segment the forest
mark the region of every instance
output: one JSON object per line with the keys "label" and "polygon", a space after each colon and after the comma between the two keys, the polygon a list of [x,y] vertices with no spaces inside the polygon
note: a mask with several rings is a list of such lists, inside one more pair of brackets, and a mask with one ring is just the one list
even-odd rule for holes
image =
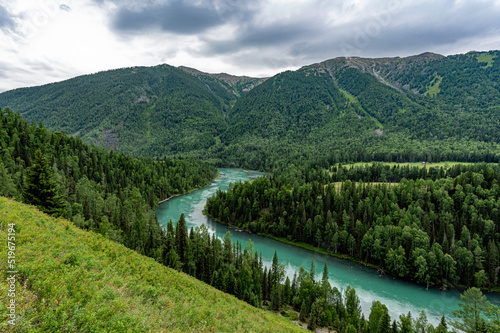
{"label": "forest", "polygon": [[43,122],[48,129],[81,137],[83,141],[118,152],[156,158],[173,157],[192,157],[218,167],[239,167],[269,172],[288,164],[300,165],[313,160],[326,160],[329,164],[338,163],[372,161],[401,162],[427,161],[500,162],[498,102],[500,98],[498,87],[500,63],[497,50],[444,57],[429,53],[403,58],[364,59],[360,58],[335,58],[263,79],[202,73],[194,69],[167,66],[122,68],[79,77],[43,86],[12,90],[0,94],[0,107],[7,107],[20,112],[25,119]]}
{"label": "forest", "polygon": [[14,198],[35,205],[45,212],[70,219],[81,228],[98,232],[142,254],[153,256],[161,246],[164,235],[155,215],[155,210],[159,201],[206,185],[217,176],[217,172],[215,168],[194,160],[138,158],[112,152],[83,143],[80,138],[69,137],[59,132],[51,133],[40,124],[31,124],[9,109],[0,109],[0,195]]}
{"label": "forest", "polygon": [[[231,242],[231,233],[227,232],[222,240],[210,234],[205,225],[187,230],[183,213],[177,223],[170,221],[167,225],[167,239],[165,265],[180,270],[218,289],[230,294],[255,306],[278,312],[285,317],[307,323],[307,329],[314,331],[321,326],[341,332],[393,332],[410,333],[414,332],[433,333],[442,333],[451,332],[451,328],[462,329],[467,332],[494,332],[500,329],[500,309],[489,303],[478,288],[473,288],[466,291],[459,306],[467,315],[455,310],[453,320],[448,320],[443,316],[440,323],[435,326],[429,323],[424,309],[418,315],[410,313],[391,319],[387,307],[374,299],[367,319],[363,314],[355,289],[348,286],[341,291],[337,288],[330,285],[328,268],[325,262],[322,277],[316,277],[314,258],[308,272],[302,265],[299,272],[294,274],[292,279],[285,275],[285,266],[280,264],[276,251],[270,269],[263,265],[262,256],[255,250],[250,240],[244,246],[238,242]],[[481,310],[474,313],[469,310],[474,306]]]}
{"label": "forest", "polygon": [[[68,137],[60,133],[51,133],[40,124],[30,124],[8,108],[0,112],[1,132],[0,194],[33,204],[46,213],[71,219],[75,225],[83,229],[99,233],[165,265],[193,276],[200,280],[255,306],[275,311],[292,320],[307,322],[308,328],[327,327],[344,332],[407,332],[418,329],[428,332],[447,332],[448,323],[445,318],[435,327],[429,323],[424,311],[414,318],[410,314],[391,319],[386,306],[377,301],[373,302],[369,318],[363,316],[355,290],[349,287],[342,291],[329,285],[327,266],[320,280],[315,277],[314,261],[309,272],[303,268],[292,279],[285,277],[283,266],[279,264],[277,252],[270,268],[264,267],[261,256],[254,250],[252,243],[245,244],[233,243],[229,233],[221,240],[211,235],[205,226],[187,231],[183,214],[175,225],[171,220],[164,231],[159,225],[153,210],[160,199],[203,186],[217,175],[216,169],[192,160],[180,160],[137,158],[111,152],[82,143],[80,139]],[[417,262],[429,260],[429,272],[425,277],[427,284],[441,277],[432,275],[442,259],[451,257],[434,244],[429,250],[429,239],[424,236],[420,243],[410,244],[403,242],[397,247],[396,238],[415,231],[415,221],[408,222],[409,227],[398,224],[399,232],[385,224],[390,187],[355,186],[350,180],[415,182],[413,179],[428,178],[423,185],[414,185],[409,193],[416,196],[422,188],[433,187],[432,182],[441,183],[446,175],[453,175],[456,183],[468,190],[469,175],[474,179],[472,193],[488,197],[498,197],[498,168],[475,166],[463,167],[459,165],[446,171],[422,168],[396,167],[389,168],[380,164],[358,167],[337,166],[326,170],[311,162],[301,170],[291,167],[276,176],[262,178],[243,184],[235,184],[227,193],[219,192],[216,197],[235,198],[240,202],[252,199],[250,204],[235,206],[231,219],[239,221],[237,214],[247,206],[252,208],[254,213],[266,212],[266,218],[271,214],[287,216],[285,208],[290,211],[290,218],[278,217],[279,226],[271,226],[269,230],[278,230],[294,216],[292,208],[286,208],[287,200],[277,204],[276,185],[284,186],[293,180],[295,188],[279,190],[280,195],[297,193],[297,200],[308,199],[301,212],[321,216],[321,211],[311,207],[327,207],[324,225],[332,231],[323,238],[321,218],[314,216],[315,226],[308,217],[306,230],[297,230],[291,236],[301,235],[303,241],[319,241],[316,246],[324,246],[329,237],[338,238],[340,234],[346,239],[337,250],[354,252],[375,251],[365,246],[359,251],[351,237],[360,236],[345,219],[335,227],[339,211],[356,212],[362,217],[368,213],[357,208],[359,203],[379,202],[377,208],[370,217],[372,222],[383,220],[382,229],[370,228],[366,233],[380,232],[389,234],[389,246],[394,236],[395,251],[409,247],[419,254]],[[472,246],[475,263],[483,264],[480,251],[489,239],[479,242],[476,232],[483,233],[471,227],[472,236],[463,232],[464,241],[448,247],[466,255]],[[494,330],[498,322],[476,318],[450,321],[450,325],[470,325]],[[492,266],[486,263],[472,277],[476,282],[483,273],[483,283],[490,283]],[[331,183],[345,180],[338,194]],[[238,189],[254,185],[248,197]],[[215,206],[214,202],[222,203],[211,198],[206,206],[209,211]],[[319,201],[321,190],[328,199],[325,206]],[[260,208],[259,199],[269,203],[269,207]],[[350,206],[345,203],[355,197],[360,199]],[[388,271],[392,272],[392,263],[387,260]],[[480,289],[474,289],[476,298],[480,296]],[[312,226],[320,231],[311,235]],[[448,275],[451,284],[456,275]],[[479,211],[481,221],[487,218]],[[265,227],[265,220],[259,220],[260,225]],[[498,309],[488,304],[494,313]],[[471,302],[465,297],[464,306]],[[227,215],[229,207],[222,210]],[[461,276],[457,266],[456,276]],[[395,264],[394,271],[401,268]],[[439,232],[431,237],[439,237]]]}
{"label": "forest", "polygon": [[338,167],[333,170],[305,168],[248,182],[235,184],[226,192],[219,191],[207,201],[206,210],[207,214],[225,224],[237,226],[251,231],[284,239],[291,242],[306,243],[334,254],[341,254],[369,264],[397,277],[436,287],[463,286],[485,288],[498,287],[499,257],[500,164],[457,165],[445,170],[441,167],[389,167],[377,163],[353,168]]}
{"label": "forest", "polygon": [[[263,79],[203,73],[193,69],[168,66],[126,68],[89,75],[39,87],[18,89],[0,94],[0,187],[0,195],[38,207],[41,212],[70,220],[75,226],[118,243],[161,264],[184,273],[252,305],[307,324],[308,330],[324,327],[342,332],[446,333],[454,329],[470,332],[500,332],[500,310],[487,302],[481,291],[500,290],[500,229],[500,118],[498,114],[500,63],[497,50],[444,57],[432,54],[403,58],[364,59],[360,58],[336,58]],[[207,201],[204,213],[225,224],[365,264],[385,274],[431,288],[465,288],[454,318],[443,318],[437,326],[429,324],[425,312],[390,318],[386,305],[374,300],[370,312],[363,316],[355,289],[348,287],[342,291],[329,285],[328,266],[320,278],[315,276],[314,262],[289,279],[276,252],[271,267],[266,267],[252,243],[233,243],[229,233],[221,240],[210,234],[205,226],[187,230],[184,215],[162,227],[154,214],[159,201],[206,186],[219,175],[215,166],[246,168],[270,172],[266,177],[232,185],[227,192],[219,191]],[[154,302],[156,293],[148,285],[143,303]],[[433,163],[442,161],[470,162],[442,167]],[[61,263],[73,266],[80,261],[76,255]],[[420,166],[389,164],[381,162],[420,162]]]}

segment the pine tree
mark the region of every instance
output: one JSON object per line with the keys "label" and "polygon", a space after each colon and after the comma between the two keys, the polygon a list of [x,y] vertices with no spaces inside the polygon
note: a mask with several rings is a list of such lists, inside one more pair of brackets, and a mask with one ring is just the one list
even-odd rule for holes
{"label": "pine tree", "polygon": [[308,319],[308,323],[307,328],[308,330],[315,331],[316,330],[319,313],[319,308],[317,303],[316,302],[311,306],[311,310],[310,315]]}
{"label": "pine tree", "polygon": [[303,322],[304,322],[307,317],[307,306],[305,302],[306,301],[303,301],[300,308],[299,316],[299,320]]}
{"label": "pine tree", "polygon": [[188,242],[188,233],[185,220],[184,214],[182,213],[178,222],[175,230],[176,232],[176,239],[175,237],[177,252],[179,254],[179,258],[182,263],[186,263],[186,257]]}
{"label": "pine tree", "polygon": [[35,154],[33,164],[27,171],[23,194],[25,201],[28,203],[38,207],[44,212],[49,214],[58,216],[63,215],[64,203],[63,199],[59,192],[58,187],[54,178],[54,173],[45,157],[39,148]]}
{"label": "pine tree", "polygon": [[500,310],[497,306],[491,304],[478,288],[473,287],[473,288],[468,289],[460,296],[462,300],[458,302],[459,307],[460,308],[452,311],[453,314],[458,320],[451,321],[451,325],[455,328],[463,331],[467,333],[472,333],[477,331],[481,324],[481,320],[487,319],[490,325],[496,332],[500,330]]}
{"label": "pine tree", "polygon": [[310,272],[310,276],[311,280],[313,283],[314,285],[315,281],[315,262],[314,258],[312,258]]}
{"label": "pine tree", "polygon": [[396,320],[394,320],[392,326],[392,333],[399,333],[399,332]]}
{"label": "pine tree", "polygon": [[380,319],[378,327],[378,332],[381,333],[391,333],[392,329],[390,319],[390,317],[387,311],[386,312],[385,310]]}
{"label": "pine tree", "polygon": [[322,279],[322,281],[328,280],[328,271],[327,262],[325,261],[324,269]]}
{"label": "pine tree", "polygon": [[445,317],[446,316],[442,316],[441,320],[437,327],[436,328],[436,333],[447,333],[447,323]]}

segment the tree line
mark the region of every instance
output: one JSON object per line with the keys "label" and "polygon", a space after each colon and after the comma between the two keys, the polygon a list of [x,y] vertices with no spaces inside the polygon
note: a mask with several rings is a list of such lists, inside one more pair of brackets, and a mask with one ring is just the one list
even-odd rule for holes
{"label": "tree line", "polygon": [[35,205],[45,212],[70,219],[77,225],[85,229],[101,233],[143,254],[153,256],[160,246],[165,235],[156,218],[154,210],[160,200],[204,186],[218,174],[215,168],[194,160],[138,158],[106,151],[91,145],[85,144],[78,138],[69,137],[59,132],[52,133],[45,129],[41,123],[37,125],[23,120],[20,115],[8,109],[0,109],[0,195],[8,196]]}
{"label": "tree line", "polygon": [[[299,319],[308,322],[308,328],[313,329],[318,326],[328,326],[344,332],[385,332],[391,330],[395,332],[407,332],[407,327],[424,327],[424,332],[446,332],[446,320],[435,328],[427,323],[425,312],[413,320],[409,314],[391,322],[386,307],[377,302],[373,303],[369,319],[363,317],[355,290],[349,287],[342,291],[328,284],[328,271],[326,265],[321,280],[315,278],[314,261],[310,273],[303,269],[291,280],[284,276],[284,269],[275,253],[271,268],[264,267],[261,257],[254,250],[250,242],[243,250],[241,244],[233,244],[229,234],[221,240],[209,234],[205,226],[187,231],[183,215],[175,226],[170,221],[164,231],[159,225],[153,210],[159,199],[183,192],[203,185],[216,175],[216,169],[192,160],[184,160],[135,158],[83,144],[78,138],[70,138],[60,133],[50,133],[41,125],[29,124],[17,114],[5,108],[0,113],[0,193],[38,206],[41,210],[51,214],[71,218],[79,227],[101,233],[141,253],[152,257],[166,265],[181,270],[254,305],[282,311],[284,315],[293,316],[297,310]],[[494,321],[482,322],[477,315],[472,322],[474,326],[483,325],[487,330],[496,326]],[[320,176],[311,174],[312,178]]]}
{"label": "tree line", "polygon": [[[474,286],[482,288],[491,288],[499,285],[500,256],[498,244],[500,237],[498,226],[500,221],[500,165],[479,164],[467,166],[455,166],[448,171],[440,170],[430,171],[423,169],[410,171],[405,168],[388,169],[371,166],[348,170],[336,169],[331,175],[329,170],[304,171],[297,170],[231,186],[227,192],[219,191],[206,202],[206,214],[224,223],[240,227],[255,232],[283,238],[293,242],[303,242],[333,253],[342,254],[372,264],[395,276],[431,286],[445,287],[452,286]],[[387,179],[396,180],[403,175],[410,175],[410,179],[403,178],[397,183],[387,183]],[[351,177],[361,181],[344,180]],[[342,180],[342,182],[329,182],[329,180]]]}
{"label": "tree line", "polygon": [[494,332],[500,328],[500,310],[495,305],[491,305],[477,288],[467,290],[459,303],[459,310],[453,311],[454,317],[449,324],[443,315],[440,324],[434,326],[428,322],[427,315],[423,309],[415,318],[409,312],[391,320],[387,307],[378,301],[373,301],[369,314],[365,317],[362,311],[359,298],[354,288],[348,286],[341,290],[330,285],[328,268],[326,262],[321,277],[316,276],[315,262],[313,258],[308,272],[302,265],[299,272],[294,274],[292,279],[285,275],[284,265],[279,263],[276,251],[270,267],[264,265],[262,255],[255,251],[252,241],[248,241],[243,248],[241,243],[231,241],[230,231],[221,239],[210,233],[205,225],[187,230],[184,213],[177,222],[168,221],[166,231],[166,242],[162,258],[156,258],[166,265],[195,277],[218,289],[230,294],[255,306],[278,312],[292,320],[299,320],[307,324],[307,328],[313,331],[317,328],[324,327],[341,332],[359,332],[444,333],[449,332],[449,326],[469,332]]}

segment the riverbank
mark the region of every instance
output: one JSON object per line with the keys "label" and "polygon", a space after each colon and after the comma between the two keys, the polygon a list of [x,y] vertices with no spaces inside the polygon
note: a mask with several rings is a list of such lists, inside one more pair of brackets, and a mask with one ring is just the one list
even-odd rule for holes
{"label": "riverbank", "polygon": [[[192,193],[169,201],[160,206],[156,213],[161,225],[165,225],[170,220],[175,221],[181,214],[185,212],[186,226],[195,228],[203,224],[207,227],[209,232],[222,239],[227,231],[231,232],[233,242],[238,242],[244,246],[251,239],[256,250],[262,252],[263,262],[270,267],[275,252],[277,252],[280,263],[284,264],[287,276],[292,279],[294,273],[299,273],[301,265],[309,272],[312,257],[316,263],[316,275],[321,276],[323,263],[328,264],[330,284],[342,290],[348,285],[356,289],[360,299],[360,303],[363,313],[369,314],[373,300],[378,300],[387,305],[391,318],[398,318],[400,314],[419,313],[423,308],[427,309],[428,320],[434,325],[438,324],[442,316],[451,316],[451,311],[457,308],[457,303],[460,299],[460,292],[454,288],[445,292],[433,287],[426,290],[425,284],[408,283],[405,279],[394,278],[389,274],[381,275],[373,265],[363,265],[360,261],[350,260],[346,255],[326,253],[309,245],[303,244],[290,243],[287,239],[274,239],[265,235],[258,235],[255,231],[250,234],[237,227],[229,226],[216,222],[202,213],[208,197],[213,196],[218,190],[227,191],[231,183],[245,181],[258,176],[250,170],[250,174],[240,169],[218,169],[221,174],[220,179],[204,189]],[[500,305],[500,294],[489,294],[488,299],[492,304]],[[347,260],[337,260],[342,258]]]}
{"label": "riverbank", "polygon": [[[203,211],[204,215],[225,226],[238,232],[245,232],[258,235],[264,237],[289,245],[301,248],[306,250],[336,258],[341,259],[376,270],[379,276],[385,275],[392,278],[406,283],[410,283],[419,286],[423,286],[427,289],[434,289],[443,291],[446,290],[455,290],[461,292],[469,288],[463,285],[456,285],[445,288],[436,286],[428,286],[425,284],[415,282],[414,280],[402,278],[391,274],[392,273],[386,273],[382,267],[371,263],[368,263],[352,256],[344,254],[331,252],[322,248],[318,248],[306,243],[291,241],[285,238],[277,237],[269,234],[261,233],[256,233],[244,228],[239,227],[227,224],[218,219],[211,216],[204,209]],[[497,295],[500,294],[500,288],[495,287],[493,288],[480,288],[484,294],[493,294]]]}
{"label": "riverbank", "polygon": [[[239,227],[227,224],[218,219],[213,217],[204,210],[203,209],[203,214],[208,217],[217,222],[225,226],[238,232],[245,232],[251,234],[255,234],[264,237],[272,239],[279,242],[294,246],[321,254],[345,260],[377,270],[381,275],[386,275],[386,274],[381,267],[370,263],[368,263],[353,257],[345,254],[335,253],[330,252],[324,249],[317,248],[309,244],[301,242],[294,242],[287,239],[278,237],[268,234],[260,233],[256,233],[244,228]],[[387,275],[391,276],[390,274]]]}
{"label": "riverbank", "polygon": [[177,194],[175,194],[165,199],[158,202],[156,206],[157,207],[161,204],[170,200],[176,197],[188,194],[198,190],[200,190],[208,186],[212,182],[220,178],[220,174],[217,170],[217,174],[215,178],[211,180],[206,184],[205,185],[200,187],[196,187],[191,189],[185,193]]}

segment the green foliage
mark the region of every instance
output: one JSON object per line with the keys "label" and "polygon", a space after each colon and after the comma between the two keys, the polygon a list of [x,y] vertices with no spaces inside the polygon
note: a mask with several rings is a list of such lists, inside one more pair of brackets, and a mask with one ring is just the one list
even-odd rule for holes
{"label": "green foliage", "polygon": [[492,67],[494,60],[495,57],[496,59],[496,55],[489,54],[485,53],[482,53],[477,55],[477,61],[480,63],[487,63],[481,68],[488,68]]}
{"label": "green foliage", "polygon": [[500,329],[500,309],[495,305],[490,304],[478,288],[474,288],[467,289],[461,296],[462,303],[458,301],[459,309],[452,311],[453,315],[458,319],[451,322],[451,325],[455,328],[468,333],[479,332],[483,331],[490,332],[498,332]]}
{"label": "green foliage", "polygon": [[[138,67],[113,70],[82,76],[58,83],[38,87],[19,89],[2,94],[0,98],[0,106],[19,110],[25,118],[38,122],[42,121],[51,130],[64,131],[70,135],[79,136],[86,142],[107,148],[138,155],[160,157],[167,155],[171,156],[193,150],[205,149],[214,144],[219,133],[226,129],[225,114],[237,96],[232,92],[241,79],[234,77],[235,83],[228,84],[216,78],[199,79],[181,69],[165,65],[152,67]],[[258,83],[259,79],[251,80],[247,78],[242,80]]]}
{"label": "green foliage", "polygon": [[194,160],[136,158],[111,152],[85,144],[78,138],[71,138],[59,133],[51,133],[42,126],[29,124],[18,115],[8,109],[0,110],[0,193],[20,199],[37,206],[47,213],[66,216],[80,227],[98,232],[139,252],[155,258],[161,251],[165,235],[156,218],[154,210],[158,202],[164,199],[205,185],[218,174],[216,169]]}
{"label": "green foliage", "polygon": [[425,93],[427,95],[431,97],[435,97],[440,91],[439,85],[440,85],[443,79],[443,77],[436,75],[434,79],[430,82]]}
{"label": "green foliage", "polygon": [[[45,215],[34,208],[5,198],[0,198],[0,236],[6,240],[8,223],[16,223],[16,260],[18,273],[16,283],[17,319],[15,328],[7,323],[8,318],[6,310],[0,313],[0,331],[5,332],[135,332],[300,332],[298,326],[272,313],[263,311],[209,286],[183,273],[177,272],[105,238],[101,235],[76,228],[70,221]],[[9,303],[7,273],[3,270],[0,285],[0,301],[4,304]],[[0,260],[2,266],[7,268],[7,257],[3,256]]]}
{"label": "green foliage", "polygon": [[[347,254],[352,258],[373,264],[396,276],[428,285],[445,286],[461,285],[484,287],[498,286],[498,237],[500,194],[500,166],[494,164],[452,165],[446,170],[441,167],[429,167],[388,166],[374,164],[348,168],[336,166],[328,169],[315,168],[308,165],[301,168],[292,167],[270,177],[257,179],[251,182],[237,183],[226,192],[219,192],[207,201],[206,210],[207,214],[226,223],[240,227],[248,227],[250,231],[285,238],[291,241],[306,243],[330,252]],[[231,219],[222,219],[219,213],[231,209]],[[387,185],[386,181],[400,181]],[[337,184],[331,183],[340,180],[344,182]]]}
{"label": "green foliage", "polygon": [[25,183],[23,190],[23,196],[26,202],[40,208],[43,212],[54,215],[62,215],[64,207],[64,203],[55,180],[54,179],[54,172],[49,166],[47,160],[43,155],[39,148],[35,153],[33,164],[30,168],[27,169]]}
{"label": "green foliage", "polygon": [[496,61],[498,50],[486,53],[473,53],[446,57],[430,54],[404,58],[366,59],[337,58],[279,74],[266,80],[226,75],[210,75],[191,69],[166,66],[126,68],[82,76],[59,83],[10,91],[0,94],[0,106],[8,106],[20,111],[24,118],[44,122],[48,128],[79,136],[85,141],[118,151],[154,157],[185,156],[200,158],[214,165],[241,167],[270,171],[290,163],[302,164],[313,159],[328,164],[350,161],[374,161],[403,162],[452,160],[500,162],[499,112],[500,92],[495,88],[499,84],[500,62]]}

